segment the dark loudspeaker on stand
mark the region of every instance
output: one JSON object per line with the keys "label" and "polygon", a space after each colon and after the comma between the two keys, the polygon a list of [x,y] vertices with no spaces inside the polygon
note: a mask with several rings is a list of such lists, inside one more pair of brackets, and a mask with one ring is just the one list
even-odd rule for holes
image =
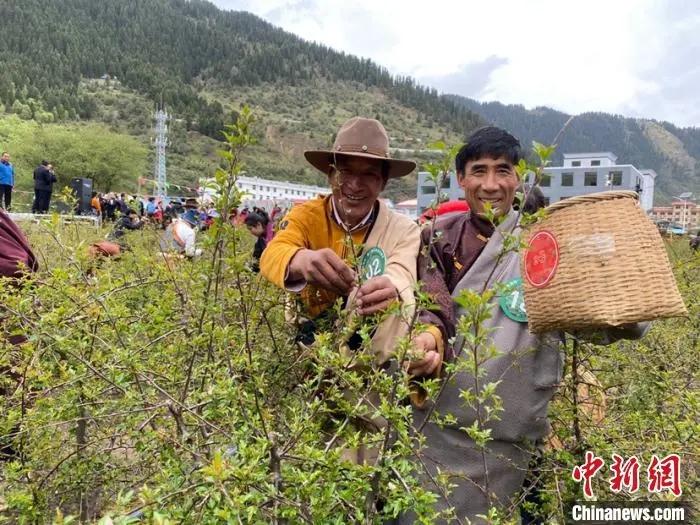
{"label": "dark loudspeaker on stand", "polygon": [[89,215],[91,211],[92,180],[84,178],[75,178],[71,180],[71,186],[73,194],[77,199],[76,208],[76,214],[81,215]]}

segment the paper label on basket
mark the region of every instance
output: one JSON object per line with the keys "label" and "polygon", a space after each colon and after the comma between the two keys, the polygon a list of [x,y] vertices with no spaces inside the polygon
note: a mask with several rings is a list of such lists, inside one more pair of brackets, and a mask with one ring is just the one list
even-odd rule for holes
{"label": "paper label on basket", "polygon": [[524,255],[525,265],[525,277],[532,286],[540,288],[546,286],[553,278],[556,273],[559,262],[559,247],[556,239],[553,234],[545,230],[541,230],[533,235],[530,240]]}
{"label": "paper label on basket", "polygon": [[614,257],[616,250],[614,235],[601,233],[600,234],[582,235],[578,235],[572,236],[568,239],[567,248],[572,255],[578,257],[594,257],[602,263]]}
{"label": "paper label on basket", "polygon": [[524,300],[524,291],[521,278],[516,278],[506,283],[504,291],[499,300],[500,307],[508,318],[517,322],[525,323],[528,321]]}

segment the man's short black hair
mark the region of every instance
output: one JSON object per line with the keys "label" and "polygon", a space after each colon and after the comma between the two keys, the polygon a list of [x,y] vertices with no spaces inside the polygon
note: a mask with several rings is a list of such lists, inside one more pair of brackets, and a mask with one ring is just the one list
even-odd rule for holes
{"label": "man's short black hair", "polygon": [[264,218],[260,214],[256,213],[251,213],[246,216],[245,225],[249,227],[253,227],[259,224],[266,226],[266,222]]}
{"label": "man's short black hair", "polygon": [[42,160],[41,163],[42,166],[48,166],[49,164],[50,163],[46,160]]}
{"label": "man's short black hair", "polygon": [[463,173],[468,162],[487,157],[493,159],[504,158],[512,164],[516,166],[522,157],[521,146],[519,140],[503,129],[493,126],[487,126],[477,130],[468,138],[467,142],[459,151],[455,160],[455,165],[457,173]]}

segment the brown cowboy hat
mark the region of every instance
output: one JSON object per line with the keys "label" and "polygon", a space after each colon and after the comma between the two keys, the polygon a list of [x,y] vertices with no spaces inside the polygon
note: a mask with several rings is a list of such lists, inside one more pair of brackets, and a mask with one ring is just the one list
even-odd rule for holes
{"label": "brown cowboy hat", "polygon": [[342,125],[337,134],[333,149],[329,151],[323,150],[306,151],[304,155],[307,161],[324,173],[328,175],[334,162],[334,157],[341,156],[347,156],[360,157],[383,160],[388,164],[388,177],[393,178],[405,176],[410,173],[416,168],[416,164],[411,161],[391,159],[389,148],[389,137],[383,125],[378,120],[359,117],[353,117]]}

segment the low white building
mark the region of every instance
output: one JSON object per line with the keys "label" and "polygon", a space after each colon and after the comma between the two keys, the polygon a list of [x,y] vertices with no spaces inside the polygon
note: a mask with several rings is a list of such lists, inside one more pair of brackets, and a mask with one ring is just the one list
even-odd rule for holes
{"label": "low white building", "polygon": [[655,180],[657,175],[654,170],[646,169],[639,169],[629,164],[617,164],[617,156],[610,152],[596,152],[592,153],[570,153],[564,154],[563,165],[559,167],[546,167],[540,186],[545,196],[547,205],[570,197],[611,190],[629,190],[636,191],[639,195],[641,208],[649,213],[653,205]]}
{"label": "low white building", "polygon": [[257,178],[259,177],[239,176],[236,183],[237,188],[246,194],[247,200],[256,201],[297,201],[313,199],[319,195],[325,195],[331,192],[330,188],[308,185],[276,180]]}
{"label": "low white building", "polygon": [[[610,152],[600,152],[596,153],[568,153],[563,155],[564,159],[562,167],[546,167],[540,185],[547,205],[570,197],[592,193],[615,190],[632,190],[639,194],[641,208],[648,213],[653,206],[655,180],[657,176],[654,170],[637,168],[629,164],[617,164],[617,156]],[[418,177],[417,194],[418,214],[426,209],[436,200],[436,188],[427,172],[419,172]],[[450,173],[449,177],[444,180],[441,195],[447,200],[464,199],[464,190],[460,187],[455,173]],[[528,183],[534,183],[531,177]]]}

